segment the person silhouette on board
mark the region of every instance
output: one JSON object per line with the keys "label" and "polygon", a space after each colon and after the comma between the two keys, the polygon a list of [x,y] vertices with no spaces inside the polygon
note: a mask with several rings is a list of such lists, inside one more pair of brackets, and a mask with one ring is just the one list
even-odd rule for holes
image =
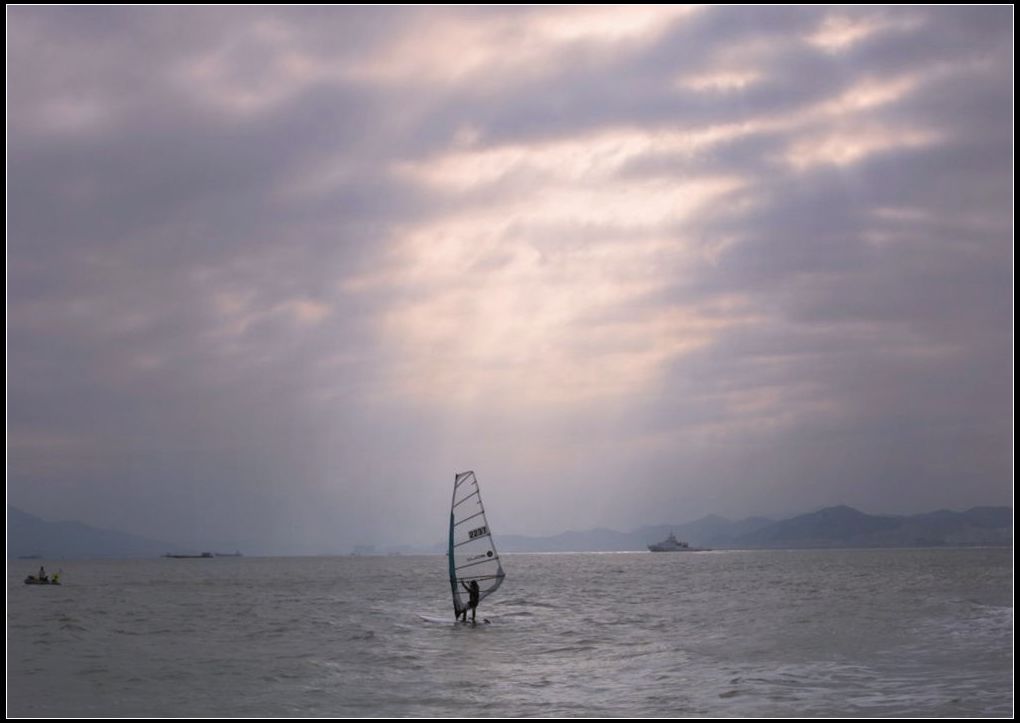
{"label": "person silhouette on board", "polygon": [[461,585],[468,591],[469,595],[468,605],[461,612],[461,617],[465,623],[467,620],[467,612],[470,608],[472,615],[472,623],[475,624],[476,620],[476,609],[479,601],[480,593],[479,586],[477,580],[471,580],[469,584],[461,581]]}
{"label": "person silhouette on board", "polygon": [[45,571],[44,566],[40,566],[38,577],[39,582],[47,582],[47,577]]}

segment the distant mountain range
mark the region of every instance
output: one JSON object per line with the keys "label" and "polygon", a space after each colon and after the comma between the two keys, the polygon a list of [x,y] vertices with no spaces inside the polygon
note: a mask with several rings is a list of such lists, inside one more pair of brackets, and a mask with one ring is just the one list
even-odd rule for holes
{"label": "distant mountain range", "polygon": [[156,557],[168,553],[178,554],[190,552],[173,543],[153,540],[123,532],[95,528],[76,521],[49,522],[11,506],[7,507],[7,559],[31,557],[46,559],[124,558],[139,558]]}
{"label": "distant mountain range", "polygon": [[[778,521],[757,516],[734,522],[714,514],[686,524],[646,526],[628,533],[603,528],[584,531],[570,531],[545,537],[496,534],[501,552],[645,551],[648,544],[663,540],[670,532],[694,546],[718,549],[977,546],[1012,546],[1013,510],[1008,507],[976,507],[961,513],[947,510],[908,516],[873,515],[845,506],[836,506]],[[140,558],[196,552],[169,542],[154,540],[118,531],[99,529],[76,521],[49,522],[10,506],[7,510],[7,558],[37,557],[45,559],[89,558]],[[445,553],[445,543],[421,548],[404,547],[386,552]],[[375,554],[375,548],[362,546],[358,553]]]}
{"label": "distant mountain range", "polygon": [[758,517],[735,521],[712,515],[685,524],[649,526],[627,533],[604,529],[597,529],[580,532],[571,531],[548,537],[497,535],[500,550],[511,552],[610,551],[646,550],[648,544],[662,540],[671,533],[695,546],[717,549],[882,547],[977,546],[1012,546],[1013,512],[1009,507],[976,507],[964,512],[942,511],[910,516],[871,515],[846,506],[837,506],[779,521]]}

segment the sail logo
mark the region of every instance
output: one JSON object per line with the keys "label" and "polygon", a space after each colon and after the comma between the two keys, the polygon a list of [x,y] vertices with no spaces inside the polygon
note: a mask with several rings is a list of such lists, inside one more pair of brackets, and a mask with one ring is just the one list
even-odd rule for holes
{"label": "sail logo", "polygon": [[488,530],[487,526],[483,526],[472,530],[468,533],[469,539],[475,539],[484,535],[488,534]]}
{"label": "sail logo", "polygon": [[467,558],[467,562],[472,562],[488,558],[494,557],[494,552],[490,550],[483,554],[480,554]]}

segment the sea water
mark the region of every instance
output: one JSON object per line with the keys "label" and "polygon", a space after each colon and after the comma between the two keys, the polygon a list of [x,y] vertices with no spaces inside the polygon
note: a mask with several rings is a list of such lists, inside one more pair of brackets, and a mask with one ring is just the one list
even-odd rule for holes
{"label": "sea water", "polygon": [[62,569],[62,586],[24,586],[24,576],[37,571],[40,561],[8,561],[7,618],[7,716],[203,717],[466,716],[1010,716],[1012,712],[1012,551],[1008,549],[923,549],[915,550],[749,551],[675,553],[504,555],[505,583],[480,606],[477,626],[425,622],[418,614],[453,617],[444,556],[392,557],[162,559],[139,561],[43,562],[50,573]]}

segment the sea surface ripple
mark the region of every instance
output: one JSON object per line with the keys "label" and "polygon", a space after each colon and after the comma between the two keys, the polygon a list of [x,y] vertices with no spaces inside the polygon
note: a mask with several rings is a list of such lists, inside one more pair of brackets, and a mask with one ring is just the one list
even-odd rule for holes
{"label": "sea surface ripple", "polygon": [[947,717],[1012,716],[1012,551],[1008,549],[922,549],[914,550],[732,551],[706,553],[505,555],[505,585],[478,609],[492,623],[470,626],[423,621],[418,615],[453,617],[443,556],[171,559],[127,561],[43,561],[49,570],[63,569],[62,587],[28,586],[21,582],[40,562],[8,561],[7,716],[196,717],[760,716]]}

